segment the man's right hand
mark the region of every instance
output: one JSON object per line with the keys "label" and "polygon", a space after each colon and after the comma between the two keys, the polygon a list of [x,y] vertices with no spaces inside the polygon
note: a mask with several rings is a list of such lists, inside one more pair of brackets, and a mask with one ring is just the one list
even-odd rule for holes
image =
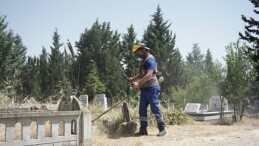
{"label": "man's right hand", "polygon": [[132,85],[132,87],[136,90],[140,89],[139,88],[139,82],[133,82]]}

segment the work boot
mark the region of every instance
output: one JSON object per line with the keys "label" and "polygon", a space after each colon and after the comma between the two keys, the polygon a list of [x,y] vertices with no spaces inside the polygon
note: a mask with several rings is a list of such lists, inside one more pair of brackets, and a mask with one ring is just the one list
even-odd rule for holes
{"label": "work boot", "polygon": [[134,134],[136,136],[141,136],[148,135],[148,134],[147,130],[140,130],[139,132]]}
{"label": "work boot", "polygon": [[158,137],[163,136],[166,134],[166,130],[165,129],[161,131],[159,131],[159,133],[157,135]]}

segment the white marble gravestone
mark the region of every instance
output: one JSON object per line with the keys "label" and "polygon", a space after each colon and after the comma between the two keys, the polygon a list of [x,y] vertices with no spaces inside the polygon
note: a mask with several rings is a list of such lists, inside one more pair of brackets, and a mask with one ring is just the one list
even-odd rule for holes
{"label": "white marble gravestone", "polygon": [[198,113],[201,105],[201,103],[187,103],[184,111],[186,113]]}
{"label": "white marble gravestone", "polygon": [[[209,101],[209,110],[212,111],[220,111],[221,107],[221,103],[220,96],[212,96]],[[226,98],[223,98],[223,104],[222,104],[224,111],[228,111],[228,102]]]}
{"label": "white marble gravestone", "polygon": [[254,107],[257,111],[259,108],[259,100],[254,100]]}
{"label": "white marble gravestone", "polygon": [[105,94],[96,94],[96,96],[95,100],[96,104],[102,106],[104,109],[105,111],[107,108],[107,96],[106,98]]}
{"label": "white marble gravestone", "polygon": [[84,106],[88,107],[88,95],[81,95],[80,94],[79,99]]}

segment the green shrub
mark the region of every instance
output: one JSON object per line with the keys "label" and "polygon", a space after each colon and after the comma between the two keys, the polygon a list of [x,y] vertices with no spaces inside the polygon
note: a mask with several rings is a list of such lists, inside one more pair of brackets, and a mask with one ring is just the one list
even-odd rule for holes
{"label": "green shrub", "polygon": [[165,110],[163,114],[165,122],[167,123],[165,124],[172,125],[180,125],[187,124],[192,122],[192,120],[188,115],[181,111],[175,110]]}

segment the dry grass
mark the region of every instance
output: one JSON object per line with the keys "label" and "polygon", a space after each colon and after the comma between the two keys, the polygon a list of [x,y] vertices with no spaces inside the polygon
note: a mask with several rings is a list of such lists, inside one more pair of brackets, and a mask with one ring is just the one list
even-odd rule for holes
{"label": "dry grass", "polygon": [[[136,137],[132,136],[126,137],[109,137],[102,124],[102,121],[106,118],[111,118],[116,119],[116,117],[121,116],[121,109],[118,107],[109,112],[100,119],[96,121],[92,127],[92,139],[93,145],[98,146],[112,146],[116,145],[135,146],[157,145],[183,145],[180,143],[187,143],[187,145],[192,144],[187,142],[183,139],[187,139],[187,141],[192,141],[192,138],[196,144],[199,145],[203,144],[199,139],[208,139],[208,143],[211,143],[211,138],[213,143],[214,139],[220,139],[221,136],[226,138],[231,137],[237,137],[231,135],[237,135],[241,134],[243,135],[250,132],[254,129],[259,128],[259,119],[253,119],[244,117],[242,121],[233,124],[229,126],[221,125],[215,125],[209,122],[200,122],[192,120],[187,124],[178,126],[178,125],[173,126],[169,125],[167,126],[168,134],[162,141],[155,136],[157,132],[156,123],[149,119],[149,124],[148,131],[150,132],[150,136],[144,137]],[[129,109],[132,119],[138,123],[138,113],[137,107]],[[149,116],[152,117],[151,113],[149,112]],[[224,143],[224,141],[219,141],[221,146],[221,142]],[[154,141],[151,144],[150,141]]]}
{"label": "dry grass", "polygon": [[0,123],[0,142],[5,142],[5,125]]}
{"label": "dry grass", "polygon": [[[189,125],[177,126],[168,126],[168,131],[174,134],[173,141],[179,141],[186,138],[196,137],[208,135],[214,135],[227,134],[228,132],[235,131],[241,133],[246,130],[254,129],[254,127],[259,127],[259,119],[253,119],[244,117],[242,121],[235,123],[230,126],[216,126],[206,122],[202,122],[192,121]],[[113,138],[109,138],[109,137],[105,128],[103,125],[103,120],[108,118],[118,119],[122,116],[121,108],[122,107],[118,106],[109,112],[96,121],[92,126],[92,139],[93,145],[98,146],[104,146],[125,145],[129,145],[142,146],[147,145],[148,141],[150,141],[145,139],[150,139],[160,141],[155,136],[151,134],[157,132],[156,124],[154,121],[150,121],[150,127],[148,128],[150,132],[152,137],[137,138],[135,137],[118,137],[117,139]],[[39,107],[43,104],[38,103],[32,98],[28,100],[23,104],[19,104],[19,108],[20,107],[28,108],[34,106]],[[129,109],[131,116],[134,121],[138,122],[138,106],[134,106]],[[99,115],[104,111],[98,107],[91,106],[89,109],[92,111],[92,119],[96,118]],[[1,107],[7,107],[10,105],[6,104],[11,102],[7,97],[0,93],[0,97],[3,99],[0,103]],[[5,126],[0,123],[0,142],[4,142],[5,138],[4,136],[5,130]],[[33,124],[32,125],[30,138],[34,138],[38,137],[33,132],[37,126]],[[57,104],[45,104],[49,109],[53,110],[57,109]],[[15,130],[17,135],[15,135],[14,139],[21,139],[19,130]],[[169,141],[173,139],[169,137],[162,140]],[[64,131],[59,131],[59,135],[64,134]],[[46,124],[46,129],[51,129]],[[47,136],[51,136],[51,133],[47,133]],[[149,116],[152,117],[151,112],[149,112]],[[177,136],[180,140],[175,140]],[[18,124],[18,129],[20,129]],[[59,125],[62,126],[62,123]]]}
{"label": "dry grass", "polygon": [[10,107],[12,102],[11,99],[4,94],[0,92],[0,100],[1,98],[0,103],[0,107],[2,108],[6,108]]}
{"label": "dry grass", "polygon": [[259,119],[253,118],[251,118],[243,117],[242,121],[240,121],[236,123],[234,123],[234,125],[239,126],[245,125],[250,126],[259,126]]}
{"label": "dry grass", "polygon": [[[139,146],[158,145],[162,146],[173,145],[206,145],[250,145],[255,145],[256,141],[258,138],[254,132],[258,132],[259,126],[259,119],[254,119],[244,118],[243,121],[234,124],[230,126],[226,126],[214,125],[204,122],[195,122],[191,125],[173,125],[175,126],[169,125],[167,127],[167,132],[168,134],[164,137],[159,138],[155,135],[158,131],[156,127],[148,127],[149,136],[137,137],[132,136],[126,137],[109,138],[106,134],[99,131],[95,133],[97,130],[93,131],[92,139],[93,145],[98,146],[122,146],[120,145],[129,146]],[[250,140],[250,144],[246,142],[249,142],[246,140]],[[94,127],[95,130],[99,127]]]}

